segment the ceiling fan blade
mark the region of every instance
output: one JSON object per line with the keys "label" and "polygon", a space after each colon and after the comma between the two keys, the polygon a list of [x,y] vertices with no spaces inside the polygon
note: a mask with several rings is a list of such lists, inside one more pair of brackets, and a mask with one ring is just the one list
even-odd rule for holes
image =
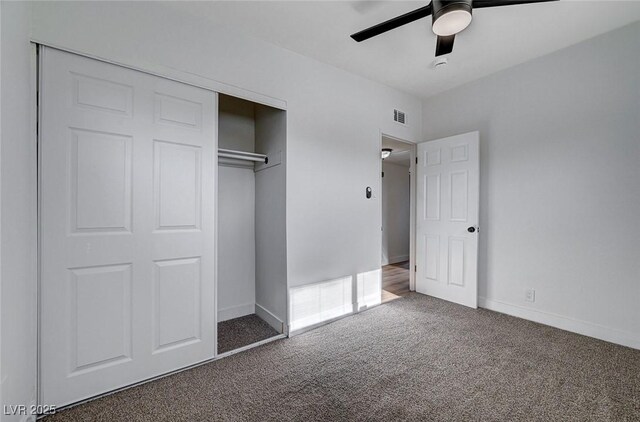
{"label": "ceiling fan blade", "polygon": [[428,5],[389,20],[366,29],[351,35],[351,36],[355,41],[360,42],[383,33],[407,24],[417,20],[431,15],[432,11],[431,3]]}
{"label": "ceiling fan blade", "polygon": [[479,8],[483,8],[494,7],[516,5],[521,4],[544,3],[542,2],[560,1],[558,0],[473,0],[472,5],[473,9]]}
{"label": "ceiling fan blade", "polygon": [[438,36],[437,38],[436,51],[435,56],[437,57],[443,55],[448,54],[452,52],[454,43],[455,35],[449,36]]}

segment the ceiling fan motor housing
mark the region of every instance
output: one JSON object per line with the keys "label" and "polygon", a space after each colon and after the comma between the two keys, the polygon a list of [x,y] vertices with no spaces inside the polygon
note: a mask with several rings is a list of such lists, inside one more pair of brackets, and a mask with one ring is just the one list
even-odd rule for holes
{"label": "ceiling fan motor housing", "polygon": [[448,13],[453,12],[466,12],[470,15],[472,15],[472,0],[432,0],[432,27],[439,18]]}

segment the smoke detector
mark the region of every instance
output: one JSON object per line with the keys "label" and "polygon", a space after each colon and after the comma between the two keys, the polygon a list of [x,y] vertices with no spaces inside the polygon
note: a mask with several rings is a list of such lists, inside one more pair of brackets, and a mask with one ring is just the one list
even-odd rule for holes
{"label": "smoke detector", "polygon": [[444,68],[448,63],[448,59],[445,57],[437,57],[432,63],[431,65],[432,69]]}

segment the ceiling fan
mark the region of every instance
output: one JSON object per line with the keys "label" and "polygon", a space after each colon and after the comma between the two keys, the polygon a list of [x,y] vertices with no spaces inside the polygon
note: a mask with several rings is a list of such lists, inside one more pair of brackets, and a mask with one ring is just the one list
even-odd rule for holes
{"label": "ceiling fan", "polygon": [[559,0],[432,0],[428,5],[391,19],[351,35],[355,41],[360,42],[412,22],[432,15],[432,30],[437,35],[436,56],[452,53],[455,35],[464,30],[472,21],[472,9],[514,5],[532,3],[538,3]]}

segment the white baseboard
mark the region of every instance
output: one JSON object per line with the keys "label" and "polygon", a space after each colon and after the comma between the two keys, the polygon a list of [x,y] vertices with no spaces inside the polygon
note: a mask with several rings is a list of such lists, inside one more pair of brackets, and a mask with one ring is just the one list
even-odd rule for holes
{"label": "white baseboard", "polygon": [[[352,304],[352,310],[344,314],[306,326],[289,332],[289,337],[293,337],[307,332],[342,319],[360,312],[361,311],[354,311],[353,309],[357,309],[357,304]],[[363,311],[367,309],[368,308],[364,308]]]}
{"label": "white baseboard", "polygon": [[486,297],[478,297],[479,307],[517,317],[561,329],[613,343],[637,349],[640,349],[640,336],[634,334],[626,331],[611,328],[585,321],[557,314],[485,298]]}
{"label": "white baseboard", "polygon": [[285,331],[284,323],[270,311],[264,307],[257,303],[255,305],[255,314],[266,322],[270,325],[277,331],[282,334],[287,334],[283,331]]}
{"label": "white baseboard", "polygon": [[389,264],[393,264],[407,261],[410,259],[409,255],[407,254],[408,255],[403,255],[391,257],[389,257]]}
{"label": "white baseboard", "polygon": [[401,256],[388,257],[388,259],[382,259],[381,264],[381,266],[384,266],[407,261],[411,260],[409,255],[399,255]]}
{"label": "white baseboard", "polygon": [[218,322],[220,322],[252,314],[256,313],[256,304],[252,303],[243,304],[225,308],[218,310]]}

